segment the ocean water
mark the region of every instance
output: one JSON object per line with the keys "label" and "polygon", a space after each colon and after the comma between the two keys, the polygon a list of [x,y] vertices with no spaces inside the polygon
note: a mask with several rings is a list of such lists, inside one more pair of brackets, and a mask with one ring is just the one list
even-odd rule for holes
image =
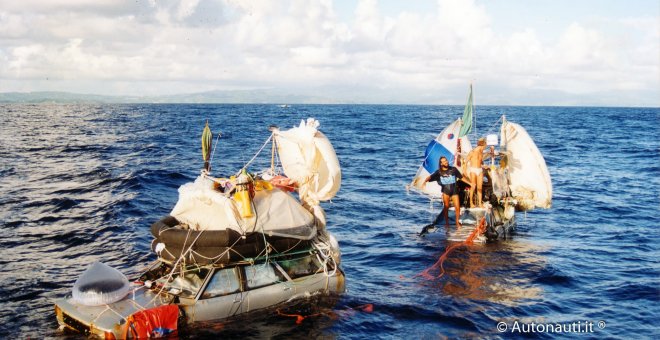
{"label": "ocean water", "polygon": [[[404,188],[418,168],[428,141],[463,112],[459,106],[300,105],[283,108],[276,105],[93,105],[13,104],[0,107],[0,338],[81,339],[85,337],[58,330],[52,302],[70,293],[76,279],[92,261],[103,261],[131,275],[156,258],[150,251],[150,224],[169,212],[177,200],[177,187],[196,178],[202,165],[199,141],[204,122],[208,119],[213,131],[222,133],[213,160],[214,174],[232,174],[254,155],[268,137],[268,125],[291,127],[306,117],[315,117],[335,147],[343,170],[342,188],[335,199],[325,204],[329,230],[339,239],[348,292],[318,305],[301,304],[291,310],[309,317],[298,325],[295,319],[266,311],[229,322],[211,322],[179,333],[181,339],[232,337],[263,338],[457,338],[506,338],[525,334],[510,332],[515,324],[550,323],[594,325],[590,338],[660,338],[660,244],[659,240],[660,194],[660,108],[524,107],[477,106],[478,133],[497,132],[496,122],[502,114],[525,127],[545,157],[554,185],[553,208],[518,214],[518,229],[510,240],[458,249],[447,258],[445,276],[431,281],[414,276],[434,263],[448,245],[447,241],[419,239],[416,234],[440,211],[422,196],[406,193]],[[269,146],[250,169],[256,171],[269,166]],[[571,335],[558,333],[527,333],[531,337],[562,338]],[[497,331],[499,321],[507,324],[507,332]]]}

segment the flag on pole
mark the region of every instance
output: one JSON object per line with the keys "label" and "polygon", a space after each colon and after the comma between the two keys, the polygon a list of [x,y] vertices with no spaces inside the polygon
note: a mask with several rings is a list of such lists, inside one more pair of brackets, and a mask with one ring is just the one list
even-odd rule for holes
{"label": "flag on pole", "polygon": [[204,162],[204,168],[206,171],[210,171],[210,166],[209,161],[211,153],[212,145],[212,134],[207,121],[206,120],[206,124],[202,134],[201,143],[202,141],[202,154]]}
{"label": "flag on pole", "polygon": [[473,116],[473,101],[472,84],[470,84],[468,99],[465,107],[462,119],[462,125],[459,134],[458,138],[465,136],[470,132],[472,128]]}

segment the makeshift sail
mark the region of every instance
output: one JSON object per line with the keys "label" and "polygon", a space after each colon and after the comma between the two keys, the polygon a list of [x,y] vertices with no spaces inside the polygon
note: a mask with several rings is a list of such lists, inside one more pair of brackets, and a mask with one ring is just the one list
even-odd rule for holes
{"label": "makeshift sail", "polygon": [[552,185],[548,169],[544,159],[538,148],[524,128],[518,124],[509,122],[504,119],[501,129],[501,147],[507,156],[506,163],[509,179],[509,186],[512,195],[518,202],[517,208],[524,211],[531,210],[535,208],[550,208],[552,199]]}
{"label": "makeshift sail", "polygon": [[423,162],[412,181],[411,188],[415,189],[433,198],[438,198],[442,197],[441,188],[436,182],[429,182],[424,185],[424,180],[439,168],[439,160],[442,156],[446,157],[450,164],[455,164],[455,160],[457,151],[457,146],[460,146],[461,152],[466,153],[472,149],[471,143],[467,137],[458,137],[463,125],[462,119],[457,119],[443,130],[436,138],[429,143],[425,151],[425,157]]}
{"label": "makeshift sail", "polygon": [[319,122],[310,117],[306,122],[301,120],[300,126],[284,131],[275,128],[273,132],[276,143],[279,157],[285,174],[297,184],[301,201],[308,206],[317,206],[320,201],[326,201],[332,199],[340,188],[341,182],[341,170],[334,148],[326,136],[318,130]]}

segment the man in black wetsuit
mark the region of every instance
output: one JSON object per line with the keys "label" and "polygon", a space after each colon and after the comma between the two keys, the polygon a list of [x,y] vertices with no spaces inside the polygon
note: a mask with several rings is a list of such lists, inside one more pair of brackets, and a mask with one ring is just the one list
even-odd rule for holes
{"label": "man in black wetsuit", "polygon": [[442,212],[434,222],[436,224],[440,216],[444,217],[446,226],[449,226],[449,221],[448,212],[450,197],[455,208],[456,216],[456,227],[460,229],[461,225],[459,222],[460,212],[460,207],[457,181],[463,177],[461,173],[456,168],[449,165],[447,158],[443,156],[439,161],[439,169],[425,179],[424,185],[430,181],[437,181],[442,188],[443,208]]}

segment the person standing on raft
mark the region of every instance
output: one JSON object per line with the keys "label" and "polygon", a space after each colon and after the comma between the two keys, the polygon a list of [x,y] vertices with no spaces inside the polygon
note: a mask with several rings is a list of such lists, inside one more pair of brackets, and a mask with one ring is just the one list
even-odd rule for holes
{"label": "person standing on raft", "polygon": [[463,178],[462,174],[454,167],[450,166],[447,158],[443,156],[439,161],[439,169],[425,179],[423,185],[430,181],[436,181],[440,185],[442,190],[443,208],[442,213],[436,219],[433,224],[436,225],[440,217],[443,216],[445,220],[445,225],[449,227],[449,220],[448,213],[450,198],[455,208],[456,216],[456,227],[460,229],[461,225],[459,222],[460,212],[460,207],[457,181]]}
{"label": "person standing on raft", "polygon": [[[483,172],[483,155],[485,150],[486,144],[485,138],[480,138],[477,143],[477,147],[470,151],[467,157],[467,175],[470,181],[470,191],[469,195],[470,203],[470,208],[474,207],[476,200],[476,207],[483,207],[482,198],[482,189],[484,173]],[[474,196],[476,191],[476,197]]]}

